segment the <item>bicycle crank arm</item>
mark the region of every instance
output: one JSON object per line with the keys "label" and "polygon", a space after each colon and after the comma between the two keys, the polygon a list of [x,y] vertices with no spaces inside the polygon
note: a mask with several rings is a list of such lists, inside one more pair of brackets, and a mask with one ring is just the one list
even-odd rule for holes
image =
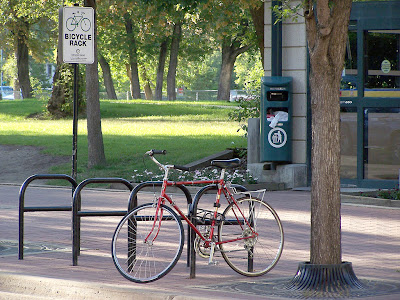
{"label": "bicycle crank arm", "polygon": [[214,254],[215,250],[215,242],[212,242],[211,245],[209,260],[209,264],[208,262],[209,265],[215,265],[219,263],[217,261],[213,261]]}

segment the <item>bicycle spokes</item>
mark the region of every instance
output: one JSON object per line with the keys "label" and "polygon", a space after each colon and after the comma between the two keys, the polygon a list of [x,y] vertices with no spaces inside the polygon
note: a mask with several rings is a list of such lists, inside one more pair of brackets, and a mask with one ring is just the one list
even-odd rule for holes
{"label": "bicycle spokes", "polygon": [[164,205],[160,205],[161,216],[154,218],[155,209],[152,204],[145,204],[134,209],[122,219],[115,232],[113,237],[112,248],[112,255],[114,263],[120,273],[126,278],[132,281],[142,283],[156,280],[167,274],[177,262],[182,252],[184,239],[182,222],[175,212],[170,208]]}
{"label": "bicycle spokes", "polygon": [[[279,259],[283,248],[283,230],[279,219],[274,210],[267,204],[255,198],[243,198],[236,200],[237,204],[231,203],[224,212],[224,221],[219,228],[219,240],[221,253],[228,265],[238,273],[248,276],[258,276],[266,273],[274,267]],[[244,219],[239,219],[241,214]]]}

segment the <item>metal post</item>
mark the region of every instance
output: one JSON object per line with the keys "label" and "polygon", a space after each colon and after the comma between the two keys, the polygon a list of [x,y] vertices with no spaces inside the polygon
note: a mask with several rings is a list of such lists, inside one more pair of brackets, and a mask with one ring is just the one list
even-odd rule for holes
{"label": "metal post", "polygon": [[[277,17],[272,10],[272,18],[271,41],[271,76],[282,76],[282,21]],[[272,1],[272,6],[279,5],[280,1]]]}
{"label": "metal post", "polygon": [[3,86],[3,49],[1,49],[1,57],[0,68],[1,76],[0,85]]}
{"label": "metal post", "polygon": [[73,107],[73,140],[72,161],[72,178],[77,181],[77,147],[78,115],[78,80],[79,64],[75,63],[73,64],[74,68],[74,76]]}

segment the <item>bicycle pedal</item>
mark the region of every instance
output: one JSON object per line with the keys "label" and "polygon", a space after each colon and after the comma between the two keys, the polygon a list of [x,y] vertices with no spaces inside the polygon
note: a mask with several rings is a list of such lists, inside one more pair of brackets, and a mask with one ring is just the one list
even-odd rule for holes
{"label": "bicycle pedal", "polygon": [[213,266],[211,265],[217,266],[219,263],[219,261],[214,261],[216,260],[209,262],[208,265]]}

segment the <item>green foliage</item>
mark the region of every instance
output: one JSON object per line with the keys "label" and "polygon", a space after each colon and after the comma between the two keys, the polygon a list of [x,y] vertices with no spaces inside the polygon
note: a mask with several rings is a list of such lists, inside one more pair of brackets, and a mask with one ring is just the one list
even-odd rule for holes
{"label": "green foliage", "polygon": [[52,85],[49,79],[48,75],[46,71],[46,64],[42,63],[39,63],[35,61],[31,61],[30,64],[30,72],[32,84],[33,89],[52,88]]}
{"label": "green foliage", "polygon": [[259,90],[259,86],[262,84],[260,79],[264,73],[263,67],[261,61],[261,56],[258,50],[253,49],[253,51],[249,51],[242,54],[237,58],[235,65],[234,71],[236,75],[235,83],[239,89],[245,89],[249,91],[255,91]]}
{"label": "green foliage", "polygon": [[[150,149],[166,149],[169,154],[162,158],[166,162],[183,165],[223,150],[234,145],[240,148],[245,146],[246,142],[236,131],[234,122],[228,120],[228,114],[233,108],[228,106],[220,108],[225,102],[147,101],[121,101],[106,100],[101,101],[102,127],[105,150],[108,164],[100,168],[87,169],[88,154],[86,120],[79,118],[78,133],[78,180],[96,177],[120,177],[131,180],[135,169],[142,173],[146,168],[155,174],[159,173],[157,167],[149,161],[143,162],[143,154]],[[42,147],[45,153],[56,155],[70,156],[71,152],[71,144],[72,126],[71,119],[35,119],[28,117],[43,111],[46,101],[31,99],[9,101],[0,100],[0,134],[1,144],[28,145]],[[71,170],[70,164],[66,164],[53,169],[51,173],[69,174]]]}
{"label": "green foliage", "polygon": [[237,109],[236,109],[228,114],[230,119],[239,123],[239,127],[238,131],[242,130],[246,133],[244,133],[245,138],[247,135],[248,127],[247,122],[249,118],[260,118],[260,112],[261,84],[257,84],[257,81],[252,81],[248,83],[249,90],[248,88],[248,97],[241,97],[234,102],[238,105]]}
{"label": "green foliage", "polygon": [[398,189],[380,190],[379,190],[377,194],[378,198],[388,199],[393,200],[400,200],[400,190],[397,188]]}
{"label": "green foliage", "polygon": [[177,86],[185,86],[189,89],[194,90],[218,90],[218,84],[219,70],[221,62],[221,55],[220,51],[215,51],[211,54],[206,56],[203,61],[191,62],[186,63],[185,66],[179,69],[177,74],[180,79]]}
{"label": "green foliage", "polygon": [[[61,92],[60,98],[62,96],[64,101],[61,105],[60,111],[61,111],[63,116],[73,116],[74,84],[74,79],[73,68],[71,64],[61,64],[59,72],[59,76],[54,83],[55,89],[59,89]],[[84,95],[86,87],[85,82],[85,72],[84,68],[79,68],[78,79],[78,111],[81,113],[85,111],[86,101]]]}
{"label": "green foliage", "polygon": [[[37,114],[41,113],[45,110],[45,106],[46,102],[42,100],[39,101],[35,99],[26,99],[22,100],[4,100],[0,101],[0,122],[7,122],[8,125],[4,125],[4,128],[10,126],[10,129],[12,129],[12,125],[18,132],[21,128],[17,124],[21,121],[25,120],[28,116]],[[0,136],[3,138],[5,136]],[[12,122],[13,123],[8,123],[8,122]]]}
{"label": "green foliage", "polygon": [[[209,167],[187,172],[189,171],[183,172],[175,171],[173,170],[169,175],[169,180],[176,181],[189,181],[206,180],[215,179],[219,178],[220,174],[220,170],[213,167]],[[248,170],[237,169],[233,170],[227,170],[225,179],[229,182],[236,184],[244,184],[246,183],[253,184],[257,183],[257,179],[250,174]],[[147,169],[143,170],[133,170],[132,180],[137,183],[148,181],[161,181],[164,175],[161,171],[155,172],[150,171]]]}
{"label": "green foliage", "polygon": [[[198,90],[205,89],[218,89],[218,82],[221,56],[219,48],[222,39],[227,36],[240,36],[244,43],[249,42],[254,43],[254,32],[248,10],[250,4],[248,0],[236,1],[230,0],[216,1],[212,0],[164,1],[124,0],[122,1],[97,1],[98,47],[109,63],[117,92],[125,92],[129,90],[129,80],[126,67],[128,61],[126,37],[126,30],[122,16],[126,13],[131,14],[134,20],[136,44],[138,52],[139,74],[141,78],[142,89],[147,79],[154,90],[158,61],[159,49],[161,42],[171,37],[173,25],[180,17],[183,24],[176,81],[176,85]],[[61,1],[56,0],[9,1],[0,0],[0,7],[4,8],[0,17],[1,24],[5,24],[0,29],[0,37],[8,65],[15,65],[14,50],[14,39],[12,33],[19,29],[17,20],[27,22],[26,34],[31,57],[30,64],[33,83],[37,85],[37,78],[42,87],[48,88],[44,76],[37,63],[53,62],[57,45],[58,21],[58,9]],[[246,62],[246,67],[241,66],[242,62],[237,62],[236,67],[237,78],[234,89],[243,89],[245,78],[254,77],[250,70],[259,69]],[[7,71],[6,78],[8,84],[12,86],[16,73],[16,68],[9,67]],[[64,5],[73,5],[76,1],[62,1]],[[166,88],[166,80],[164,80],[164,92]],[[77,1],[82,6],[84,1]],[[165,64],[168,66],[169,55]]]}
{"label": "green foliage", "polygon": [[293,4],[295,3],[290,0],[278,0],[279,4],[272,7],[271,8],[274,13],[276,17],[276,19],[275,23],[279,22],[279,20],[283,20],[288,19],[297,22],[298,18],[304,16],[300,13],[300,9],[301,9],[305,6],[303,2],[298,3],[295,5]]}
{"label": "green foliage", "polygon": [[[17,72],[16,59],[13,53],[12,55],[8,56],[8,58],[3,61],[2,72],[3,70],[3,81],[7,82],[6,83],[6,85],[13,86],[14,84],[14,78],[17,76],[15,75]],[[6,53],[4,52],[3,51],[4,58],[7,57]]]}

